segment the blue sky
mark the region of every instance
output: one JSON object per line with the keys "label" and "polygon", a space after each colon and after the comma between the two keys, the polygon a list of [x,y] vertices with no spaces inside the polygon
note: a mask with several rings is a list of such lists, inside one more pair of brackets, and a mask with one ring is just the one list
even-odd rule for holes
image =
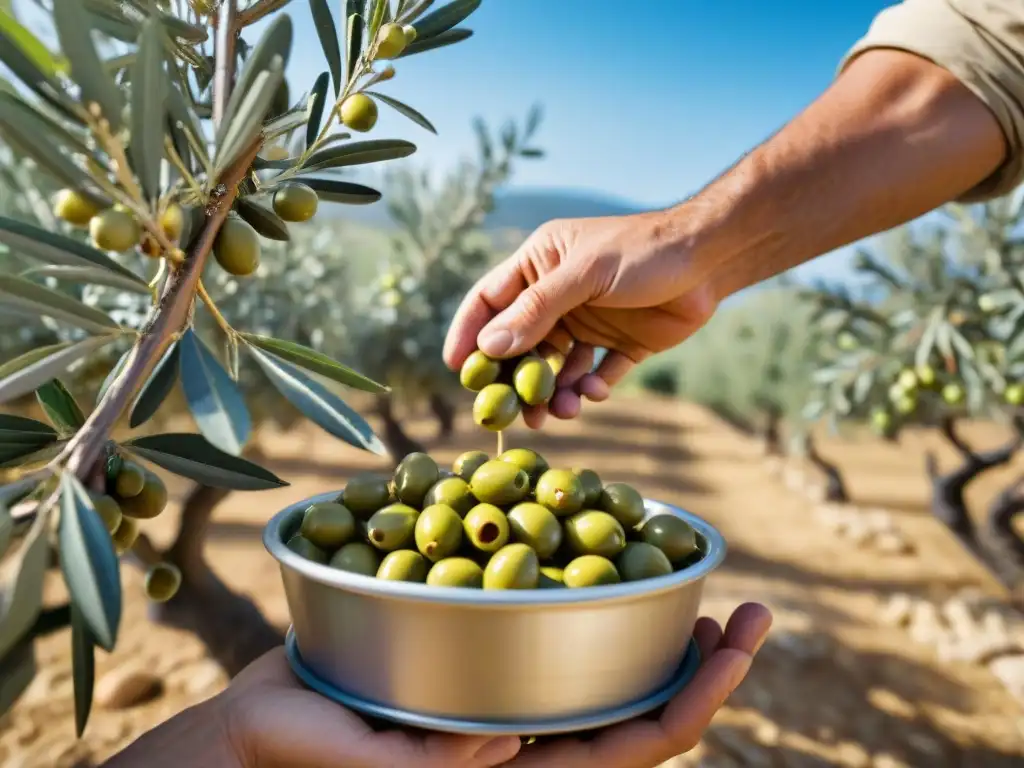
{"label": "blue sky", "polygon": [[[466,42],[397,62],[397,77],[380,89],[422,110],[439,128],[436,138],[386,110],[374,133],[411,139],[419,145],[415,161],[445,166],[473,147],[470,121],[476,114],[493,123],[523,116],[534,101],[543,104],[546,118],[535,142],[549,153],[544,161],[522,164],[513,182],[517,185],[586,189],[620,197],[648,206],[668,205],[698,189],[779,128],[828,86],[845,51],[865,32],[874,16],[891,0],[635,0],[486,0],[467,23],[476,35]],[[290,71],[295,90],[303,90],[325,68],[306,2],[296,0],[289,6],[297,34]],[[837,274],[842,256],[820,259],[800,271],[804,274]]]}

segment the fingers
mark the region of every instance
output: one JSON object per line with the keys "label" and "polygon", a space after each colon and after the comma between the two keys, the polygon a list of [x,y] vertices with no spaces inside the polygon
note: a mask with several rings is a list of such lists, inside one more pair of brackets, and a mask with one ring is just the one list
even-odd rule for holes
{"label": "fingers", "polygon": [[500,264],[478,281],[463,300],[454,317],[446,337],[443,356],[445,363],[453,370],[458,370],[470,353],[477,348],[477,336],[487,323],[499,312],[509,306],[526,286],[526,279],[521,270],[518,258],[513,256]]}
{"label": "fingers", "polygon": [[697,620],[693,630],[693,636],[697,643],[701,654],[701,659],[708,659],[718,647],[723,637],[723,632],[722,628],[718,622],[708,617],[702,617]]}
{"label": "fingers", "polygon": [[638,362],[619,351],[609,350],[598,366],[593,375],[603,381],[609,388],[617,385]]}
{"label": "fingers", "polygon": [[727,623],[723,636],[720,647],[734,649],[753,655],[758,651],[763,644],[772,623],[772,615],[766,606],[756,603],[744,603],[735,610]]}
{"label": "fingers", "polygon": [[586,271],[561,264],[551,271],[539,276],[538,280],[520,293],[511,304],[487,323],[477,337],[478,346],[486,354],[492,357],[503,358],[526,353],[544,339],[562,317],[591,298],[588,287],[593,278]]}
{"label": "fingers", "polygon": [[443,768],[451,766],[472,766],[472,768],[491,768],[507,762],[517,755],[521,747],[521,739],[513,736],[500,737],[482,736],[471,736],[437,733],[427,736],[424,742],[425,750],[429,756],[427,762],[417,761],[417,765],[427,765]]}

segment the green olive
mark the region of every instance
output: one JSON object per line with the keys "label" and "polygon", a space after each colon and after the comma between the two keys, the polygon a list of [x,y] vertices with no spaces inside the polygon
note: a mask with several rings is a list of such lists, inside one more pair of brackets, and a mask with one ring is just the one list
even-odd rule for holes
{"label": "green olive", "polygon": [[957,383],[948,383],[942,390],[942,397],[948,405],[959,405],[964,401],[965,397],[964,387]]}
{"label": "green olive", "polygon": [[936,383],[937,377],[935,369],[929,365],[922,365],[924,366],[919,366],[915,369],[918,381],[922,387],[929,388],[933,387]]}
{"label": "green olive", "polygon": [[482,465],[491,459],[484,451],[467,451],[457,457],[453,463],[452,468],[455,475],[463,479],[468,483],[475,471]]}
{"label": "green olive", "polygon": [[53,212],[55,216],[77,227],[83,227],[89,224],[91,219],[100,213],[100,209],[89,199],[72,189],[61,189],[53,198]]}
{"label": "green olive", "polygon": [[185,216],[183,208],[178,203],[170,203],[160,215],[159,220],[160,227],[167,238],[173,243],[178,241],[184,231],[185,221]]}
{"label": "green olive", "polygon": [[471,391],[478,392],[487,386],[496,382],[501,372],[501,366],[499,362],[490,358],[479,350],[475,350],[467,358],[460,371],[460,382],[463,387]]}
{"label": "green olive", "polygon": [[585,510],[565,520],[564,532],[571,550],[578,555],[599,555],[606,558],[613,558],[624,549],[626,538],[622,525],[608,513],[596,510]]}
{"label": "green olive", "polygon": [[116,530],[112,535],[115,551],[119,555],[128,551],[134,544],[140,532],[139,524],[136,520],[127,517],[123,517]]}
{"label": "green olive", "polygon": [[507,428],[514,422],[521,412],[521,405],[518,395],[512,387],[503,383],[493,383],[480,390],[475,398],[472,410],[474,421],[477,425],[493,431],[501,431]]}
{"label": "green olive", "polygon": [[510,534],[510,528],[508,520],[504,512],[496,506],[486,503],[482,503],[475,506],[466,516],[463,521],[463,530],[468,541],[477,550],[487,553],[495,552],[507,544]]}
{"label": "green olive", "polygon": [[381,562],[381,558],[377,550],[364,542],[351,542],[341,547],[330,559],[329,565],[340,570],[372,577],[376,575]]}
{"label": "green olive", "polygon": [[465,516],[472,507],[476,505],[477,501],[473,496],[468,483],[460,477],[443,477],[429,489],[423,501],[423,507],[434,504],[444,504],[450,507],[461,516]]}
{"label": "green olive", "polygon": [[399,56],[405,48],[407,44],[407,40],[402,25],[394,23],[388,23],[381,26],[377,40],[376,58],[381,59],[393,59]]}
{"label": "green olive", "polygon": [[101,250],[123,252],[135,247],[140,241],[142,233],[139,223],[131,212],[117,208],[109,208],[92,217],[89,223],[90,235],[94,245]]}
{"label": "green olive", "polygon": [[451,556],[458,550],[462,542],[463,530],[463,520],[450,506],[443,504],[433,504],[424,508],[417,518],[414,530],[414,537],[417,549],[430,561],[435,562]]}
{"label": "green olive", "polygon": [[539,357],[528,356],[517,364],[513,377],[515,391],[523,403],[532,406],[544,404],[551,398],[555,391],[556,377],[549,364]]}
{"label": "green olive", "polygon": [[141,493],[145,484],[146,476],[142,467],[134,463],[125,461],[118,472],[114,482],[114,492],[118,498],[125,499],[135,497]]}
{"label": "green olive", "polygon": [[144,582],[144,590],[150,601],[161,603],[170,600],[179,590],[182,580],[182,574],[178,567],[171,563],[157,563],[147,571]]}
{"label": "green olive", "polygon": [[583,507],[588,508],[596,508],[601,497],[603,489],[603,483],[598,473],[590,469],[582,468],[572,470],[579,479],[584,491],[584,496]]}
{"label": "green olive", "polygon": [[426,581],[427,585],[436,586],[474,588],[482,588],[484,572],[480,565],[468,558],[462,557],[450,557],[433,564],[427,576]]}
{"label": "green olive", "polygon": [[273,197],[273,209],[281,219],[287,222],[306,222],[314,217],[318,208],[319,198],[315,190],[304,184],[296,182],[290,182],[277,189]]}
{"label": "green olive", "polygon": [[394,503],[379,510],[367,521],[367,538],[372,545],[383,551],[393,551],[409,545],[413,542],[416,522],[420,513],[416,509],[401,503]]}
{"label": "green olive", "polygon": [[634,527],[643,521],[645,513],[644,501],[641,494],[628,484],[622,483],[610,483],[603,488],[599,501],[598,508],[610,514],[626,528]]}
{"label": "green olive", "polygon": [[349,96],[343,101],[340,111],[341,118],[344,125],[352,130],[359,132],[368,132],[375,126],[378,118],[378,109],[376,103],[368,96],[362,93],[356,93]]}
{"label": "green olive", "polygon": [[415,41],[418,35],[416,28],[412,24],[408,25],[404,25],[402,28],[406,43],[408,45]]}
{"label": "green olive", "polygon": [[319,563],[326,563],[329,555],[300,534],[296,534],[289,539],[286,546],[300,556],[308,560]]}
{"label": "green olive", "polygon": [[1024,385],[1018,383],[1007,386],[1004,392],[1004,399],[1009,405],[1018,406],[1024,404]]}
{"label": "green olive", "polygon": [[503,452],[498,459],[515,465],[527,473],[532,487],[534,486],[541,475],[549,469],[547,461],[534,450],[523,448],[514,448]]}
{"label": "green olive", "polygon": [[483,589],[534,589],[538,585],[540,569],[537,553],[528,545],[521,543],[512,543],[503,547],[492,556],[484,570],[483,581]]}
{"label": "green olive", "polygon": [[141,492],[134,496],[119,500],[124,515],[140,519],[151,519],[160,515],[167,506],[168,498],[167,488],[159,476],[149,470],[145,470],[145,480]]}
{"label": "green olive", "polygon": [[334,551],[350,541],[356,535],[356,521],[350,510],[336,502],[321,502],[310,505],[305,511],[300,530],[302,535],[316,546],[326,551]]}
{"label": "green olive", "polygon": [[566,588],[579,588],[620,583],[621,579],[613,563],[605,557],[590,554],[578,557],[569,563],[564,570],[564,581]]}
{"label": "green olive", "polygon": [[560,546],[563,537],[562,528],[558,520],[552,512],[542,505],[534,502],[523,502],[512,508],[507,515],[511,535],[514,541],[524,543],[532,547],[540,559],[547,559],[553,556]]}
{"label": "green olive", "polygon": [[440,480],[439,469],[435,461],[425,453],[415,452],[407,455],[398,465],[394,474],[394,486],[395,494],[399,501],[410,506],[421,507],[427,492]]}
{"label": "green olive", "polygon": [[424,583],[429,570],[429,563],[420,553],[413,550],[404,549],[390,552],[383,558],[376,575],[377,579]]}
{"label": "green olive", "polygon": [[696,533],[689,523],[676,515],[668,514],[661,514],[652,517],[644,523],[641,533],[644,541],[660,549],[667,557],[670,562],[674,564],[678,563],[697,550],[697,544]]}
{"label": "green olive", "polygon": [[348,508],[358,519],[367,520],[374,513],[389,503],[391,496],[388,477],[377,473],[368,472],[357,475],[349,480],[338,500]]}
{"label": "green olive", "polygon": [[540,576],[538,582],[538,588],[546,589],[555,588],[565,588],[564,577],[564,569],[552,566],[545,566],[540,569]]}
{"label": "green olive", "polygon": [[547,507],[560,517],[571,515],[583,509],[585,494],[584,488],[579,477],[570,470],[562,469],[550,469],[541,475],[534,488],[534,494],[537,501]]}
{"label": "green olive", "polygon": [[490,460],[482,465],[473,473],[469,486],[474,497],[480,501],[502,507],[514,504],[524,499],[529,491],[529,479],[526,473],[517,466],[500,460]]}
{"label": "green olive", "polygon": [[104,494],[95,496],[91,499],[93,506],[103,523],[108,533],[114,534],[120,525],[123,518],[123,514],[120,506],[116,500],[112,497]]}
{"label": "green olive", "polygon": [[616,560],[616,568],[624,581],[637,581],[673,573],[672,564],[662,550],[645,542],[629,542],[625,547]]}
{"label": "green olive", "polygon": [[222,269],[233,276],[247,276],[255,273],[260,264],[261,244],[256,229],[232,212],[225,220],[214,241],[213,251],[215,259]]}

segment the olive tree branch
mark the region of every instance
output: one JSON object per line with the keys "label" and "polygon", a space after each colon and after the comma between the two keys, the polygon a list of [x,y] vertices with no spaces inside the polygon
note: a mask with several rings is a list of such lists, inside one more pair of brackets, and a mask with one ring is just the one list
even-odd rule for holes
{"label": "olive tree branch", "polygon": [[225,113],[234,81],[236,37],[240,29],[237,16],[237,0],[224,0],[218,11],[215,45],[215,64],[213,90],[212,118],[215,127],[219,128]]}

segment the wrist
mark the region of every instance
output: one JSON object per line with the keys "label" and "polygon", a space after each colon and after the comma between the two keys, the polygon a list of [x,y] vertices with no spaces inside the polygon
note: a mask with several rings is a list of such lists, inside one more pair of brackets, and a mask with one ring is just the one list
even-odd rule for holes
{"label": "wrist", "polygon": [[180,768],[185,765],[191,768],[242,768],[232,741],[220,695],[215,697],[185,710],[147,732],[103,764],[100,768]]}

